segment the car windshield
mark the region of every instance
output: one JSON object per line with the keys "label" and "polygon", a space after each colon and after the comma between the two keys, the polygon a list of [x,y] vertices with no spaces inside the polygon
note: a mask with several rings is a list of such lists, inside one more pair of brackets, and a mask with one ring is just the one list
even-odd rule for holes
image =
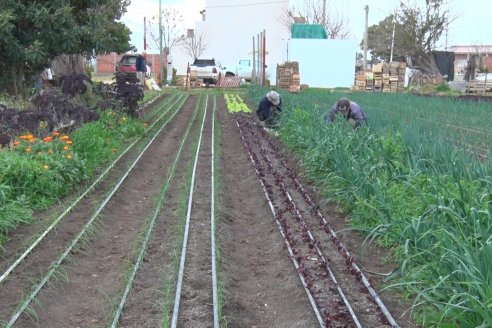
{"label": "car windshield", "polygon": [[136,57],[132,56],[130,57],[123,57],[121,61],[121,63],[126,64],[136,64]]}
{"label": "car windshield", "polygon": [[211,59],[212,60],[206,59],[196,59],[193,64],[195,66],[201,67],[210,66],[215,66],[215,60]]}

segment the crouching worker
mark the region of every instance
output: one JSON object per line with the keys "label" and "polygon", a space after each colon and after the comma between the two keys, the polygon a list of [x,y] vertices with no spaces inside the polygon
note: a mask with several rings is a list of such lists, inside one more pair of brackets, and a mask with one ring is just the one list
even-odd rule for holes
{"label": "crouching worker", "polygon": [[272,128],[276,126],[281,110],[282,102],[281,97],[278,93],[274,91],[270,91],[261,99],[257,109],[256,113],[259,119],[266,126],[264,127]]}
{"label": "crouching worker", "polygon": [[346,98],[340,98],[331,108],[328,114],[327,120],[329,124],[330,123],[334,122],[337,114],[342,115],[351,126],[355,129],[363,125],[367,125],[367,120],[363,108],[357,103]]}

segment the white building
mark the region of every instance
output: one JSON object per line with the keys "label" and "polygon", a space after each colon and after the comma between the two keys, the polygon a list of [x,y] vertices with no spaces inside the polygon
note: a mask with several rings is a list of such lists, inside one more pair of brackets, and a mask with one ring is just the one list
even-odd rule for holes
{"label": "white building", "polygon": [[[200,58],[214,58],[225,66],[237,64],[238,58],[252,58],[253,46],[253,36],[255,40],[255,47],[257,47],[257,36],[265,30],[267,55],[266,60],[267,69],[271,78],[275,79],[276,64],[286,60],[285,51],[290,32],[286,26],[282,24],[282,16],[286,15],[287,2],[262,2],[255,0],[207,0],[203,20],[196,23],[195,36],[202,34],[206,41],[207,46]],[[183,50],[176,47],[173,51],[173,65],[178,69],[178,75],[185,73],[188,62],[191,64],[193,60]]]}
{"label": "white building", "polygon": [[[289,27],[285,25],[288,20],[288,1],[228,0],[207,0],[202,16],[202,21],[197,22],[194,31],[195,37],[202,34],[206,41],[206,48],[200,58],[214,58],[224,66],[236,65],[239,58],[253,58],[253,36],[255,41],[255,51],[257,51],[257,39],[260,33],[265,31],[267,52],[266,56],[267,74],[272,85],[276,85],[276,64],[291,60],[299,61],[301,77],[301,82],[314,87],[348,87],[354,83],[356,42],[344,40],[308,39],[298,39],[290,40],[291,33]],[[175,47],[172,54],[173,64],[179,76],[185,74],[188,63],[192,64],[193,60],[183,49]]]}

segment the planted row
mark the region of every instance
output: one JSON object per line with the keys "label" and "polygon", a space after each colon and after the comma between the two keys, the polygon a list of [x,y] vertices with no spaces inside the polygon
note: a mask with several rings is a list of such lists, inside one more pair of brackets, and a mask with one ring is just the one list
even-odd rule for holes
{"label": "planted row", "polygon": [[[429,131],[424,128],[415,129],[412,136],[408,130],[398,131],[396,125],[379,131],[369,116],[370,128],[359,129],[355,132],[341,120],[332,125],[327,125],[325,119],[327,109],[340,95],[330,95],[310,92],[297,95],[284,95],[284,108],[279,134],[282,141],[302,159],[305,172],[318,186],[327,198],[340,203],[347,213],[351,213],[351,221],[354,226],[393,250],[394,259],[398,264],[398,268],[389,280],[390,287],[397,288],[405,295],[413,297],[414,303],[412,310],[422,326],[439,326],[444,325],[464,327],[492,326],[492,273],[489,267],[492,260],[492,214],[491,210],[492,180],[486,172],[490,172],[490,167],[447,142],[433,131]],[[253,99],[260,97],[266,91],[252,89],[249,96]],[[433,142],[419,145],[416,141],[429,140],[429,134],[433,133]],[[385,95],[380,95],[381,107],[387,106]],[[399,107],[400,112],[404,113],[407,108]],[[372,115],[376,108],[367,111]]]}
{"label": "planted row", "polygon": [[243,100],[239,95],[235,94],[225,93],[224,96],[228,110],[231,113],[244,112],[251,112],[250,108],[245,104]]}

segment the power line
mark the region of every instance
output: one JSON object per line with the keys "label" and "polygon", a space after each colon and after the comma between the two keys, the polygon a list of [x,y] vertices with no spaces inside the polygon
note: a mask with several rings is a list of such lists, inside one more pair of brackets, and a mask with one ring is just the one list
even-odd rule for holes
{"label": "power line", "polygon": [[209,6],[205,8],[218,8],[237,7],[243,7],[252,6],[270,4],[283,3],[287,3],[290,1],[286,0],[283,0],[279,1],[274,1],[260,2],[248,4],[230,5],[225,5]]}

